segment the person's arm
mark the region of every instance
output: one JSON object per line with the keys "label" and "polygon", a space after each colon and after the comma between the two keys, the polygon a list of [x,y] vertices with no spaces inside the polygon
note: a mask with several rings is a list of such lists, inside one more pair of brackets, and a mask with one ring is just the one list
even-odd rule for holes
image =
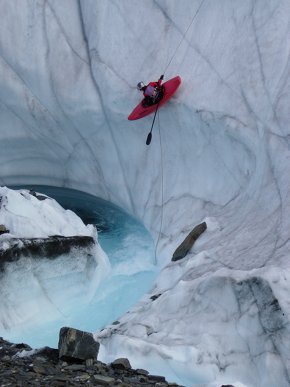
{"label": "person's arm", "polygon": [[159,79],[158,82],[158,86],[161,86],[164,76],[163,74],[162,74]]}

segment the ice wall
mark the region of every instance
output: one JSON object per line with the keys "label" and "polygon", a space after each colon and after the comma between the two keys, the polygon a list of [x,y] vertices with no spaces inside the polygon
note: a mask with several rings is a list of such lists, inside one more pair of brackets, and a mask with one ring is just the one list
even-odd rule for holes
{"label": "ice wall", "polygon": [[[115,202],[141,219],[158,240],[158,262],[165,266],[176,247],[195,224],[206,218],[209,228],[192,253],[189,273],[179,265],[178,269],[195,290],[200,278],[213,278],[223,270],[224,278],[238,283],[255,274],[267,279],[286,315],[290,313],[288,302],[284,296],[287,287],[289,239],[289,187],[290,25],[290,4],[288,0],[254,1],[209,0],[199,1],[185,0],[181,2],[172,0],[149,1],[65,0],[5,0],[0,3],[1,15],[5,15],[0,23],[0,123],[0,184],[48,184],[76,188]],[[127,122],[127,116],[141,98],[135,88],[136,82],[157,79],[163,72],[166,79],[179,74],[184,82],[175,97],[161,109],[154,128],[152,144],[147,148],[145,142],[153,117],[134,122]],[[288,357],[276,348],[279,365],[279,386],[289,383]],[[217,360],[206,360],[212,367],[211,379],[222,370]],[[265,369],[268,359],[266,355],[251,372],[261,377],[257,369]],[[219,354],[224,350],[216,343],[210,351]],[[198,349],[204,356],[206,346]],[[167,283],[162,289],[171,290]],[[220,286],[217,280],[213,288]],[[222,337],[221,331],[215,334]]]}

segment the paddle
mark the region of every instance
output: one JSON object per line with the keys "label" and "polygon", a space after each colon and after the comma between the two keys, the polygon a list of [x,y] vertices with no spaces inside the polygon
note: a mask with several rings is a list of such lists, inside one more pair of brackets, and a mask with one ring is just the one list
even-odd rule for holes
{"label": "paddle", "polygon": [[152,132],[155,120],[159,105],[159,102],[158,102],[155,112],[151,128],[150,132],[148,134],[146,142],[146,145],[150,145],[152,138]]}
{"label": "paddle", "polygon": [[[164,89],[163,85],[162,87],[160,82],[159,87],[160,88],[159,93],[163,90],[163,92],[161,96],[161,98],[159,98],[159,100],[157,104],[153,120],[152,124],[151,129],[147,137],[146,144],[146,145],[150,145],[152,138],[152,132],[156,116],[159,106],[159,104],[162,98],[163,98]],[[162,81],[164,79],[164,75],[162,74],[159,79],[159,81]]]}
{"label": "paddle", "polygon": [[146,142],[146,145],[150,145],[152,138],[152,132],[156,116],[158,108],[159,108],[159,104],[161,100],[160,100],[157,105],[156,108],[154,115],[153,121],[152,123],[150,132],[148,134]]}

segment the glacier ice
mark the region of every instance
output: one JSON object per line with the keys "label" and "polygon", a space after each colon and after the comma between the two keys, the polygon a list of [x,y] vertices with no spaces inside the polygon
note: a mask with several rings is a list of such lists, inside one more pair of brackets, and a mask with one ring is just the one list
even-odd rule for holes
{"label": "glacier ice", "polygon": [[[1,264],[0,287],[2,299],[0,309],[0,333],[8,338],[17,337],[27,337],[27,332],[37,332],[37,328],[46,321],[45,329],[52,322],[71,315],[76,304],[83,305],[90,303],[102,281],[107,278],[110,270],[110,264],[107,256],[102,249],[98,241],[97,229],[91,224],[85,225],[77,215],[70,210],[65,210],[52,198],[23,189],[13,190],[6,187],[0,187],[0,223],[5,225],[9,231],[0,235]],[[59,234],[64,237],[87,236],[92,238],[93,243],[83,249],[71,248],[70,253],[52,257],[38,256],[34,250],[34,255],[17,253],[18,246],[21,248],[25,242],[31,238],[38,238],[40,245],[45,239]],[[8,248],[14,252],[14,258],[7,261],[6,256],[2,255]],[[42,342],[42,346],[46,344]]]}
{"label": "glacier ice", "polygon": [[[1,264],[0,289],[2,300],[0,307],[0,335],[13,342],[25,342],[36,348],[46,346],[57,347],[59,330],[64,326],[72,326],[88,331],[99,330],[112,323],[125,313],[151,287],[157,272],[154,260],[152,239],[142,224],[116,206],[104,200],[82,192],[64,188],[41,186],[34,186],[32,190],[23,189],[13,190],[0,186],[0,220],[9,226],[9,232],[0,235]],[[80,249],[77,244],[66,253],[56,255],[55,251],[47,257],[45,253],[51,251],[51,247],[39,253],[32,248],[33,254],[21,254],[17,248],[28,242],[30,236],[38,237],[38,244],[44,244],[45,238],[59,233],[75,240],[82,236],[88,240],[88,236],[92,239],[90,244]],[[93,223],[85,225],[79,217],[69,209],[64,209],[60,204],[86,216],[84,222]],[[7,248],[12,249],[13,255],[9,258]]]}
{"label": "glacier ice", "polygon": [[[153,303],[148,296],[125,317],[117,334],[108,328],[102,349],[104,358],[116,355],[121,341],[124,355],[158,372],[158,364],[180,380],[184,374],[187,383],[242,383],[248,386],[289,386],[289,354],[263,334],[256,298],[249,298],[242,314],[232,284],[247,283],[254,277],[267,282],[285,316],[286,325],[275,333],[288,344],[289,292],[289,163],[290,47],[289,32],[290,4],[288,0],[252,1],[205,0],[185,37],[180,41],[201,2],[196,0],[173,1],[163,0],[141,2],[137,1],[52,0],[31,2],[24,0],[16,8],[12,2],[5,1],[0,4],[1,14],[5,15],[0,26],[0,66],[1,72],[0,105],[1,127],[0,139],[1,185],[22,184],[47,184],[78,189],[112,201],[138,217],[150,231],[156,242],[158,263],[162,271],[151,294],[163,294]],[[159,76],[165,71],[166,80],[179,73],[183,81],[179,91],[169,103],[160,110],[150,147],[144,145],[152,118],[128,123],[127,116],[140,99],[135,86],[140,79],[146,82]],[[170,261],[172,253],[192,228],[205,219],[210,219],[210,227],[196,244],[191,254],[184,261],[173,265]],[[168,68],[172,55],[182,41]],[[147,324],[142,324],[145,315]]]}

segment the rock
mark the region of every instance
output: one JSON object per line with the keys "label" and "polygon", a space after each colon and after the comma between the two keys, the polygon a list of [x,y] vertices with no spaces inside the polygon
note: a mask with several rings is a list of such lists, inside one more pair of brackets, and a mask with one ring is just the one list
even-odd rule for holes
{"label": "rock", "polygon": [[11,232],[7,229],[6,229],[5,225],[0,224],[0,235],[3,234]]}
{"label": "rock", "polygon": [[154,301],[160,297],[161,296],[161,292],[160,294],[157,294],[150,297],[151,300]]}
{"label": "rock", "polygon": [[144,383],[148,380],[147,379],[145,375],[144,376],[140,375],[139,377],[138,375],[138,381],[142,383]]}
{"label": "rock", "polygon": [[131,369],[131,366],[129,360],[125,358],[118,358],[113,363],[112,361],[111,366],[116,369]]}
{"label": "rock", "polygon": [[136,373],[142,375],[146,376],[150,374],[149,373],[147,370],[141,369],[136,369]]}
{"label": "rock", "polygon": [[94,363],[94,359],[86,359],[86,363],[85,361],[86,367],[92,367]]}
{"label": "rock", "polygon": [[94,370],[95,370],[97,374],[101,374],[104,375],[108,373],[108,367],[104,364],[98,361],[94,363]]}
{"label": "rock", "polygon": [[[55,362],[55,363],[58,362],[59,358],[59,351],[56,349],[51,348],[46,346],[42,348],[37,351],[37,357],[39,356],[43,357],[47,360]],[[30,346],[29,348],[31,349]]]}
{"label": "rock", "polygon": [[34,365],[32,368],[34,372],[40,374],[44,375],[48,373],[46,368],[40,365]]}
{"label": "rock", "polygon": [[84,371],[86,369],[85,365],[81,364],[70,364],[72,365],[68,365],[64,367],[66,370],[75,371],[73,372],[80,371]]}
{"label": "rock", "polygon": [[42,201],[47,199],[51,199],[50,198],[44,195],[38,194],[34,191],[35,190],[30,189],[29,194],[35,197],[39,200]]}
{"label": "rock", "polygon": [[85,374],[79,375],[75,377],[74,376],[74,380],[79,382],[84,381],[86,381],[90,379],[90,375],[86,373]]}
{"label": "rock", "polygon": [[[122,368],[115,368],[111,365],[107,365],[95,359],[92,368],[88,369],[85,361],[77,359],[71,357],[65,362],[59,359],[59,350],[46,347],[40,350],[30,351],[23,357],[15,356],[19,349],[27,348],[25,344],[16,345],[8,342],[0,338],[0,387],[25,386],[37,387],[41,386],[62,387],[68,386],[83,387],[99,387],[103,386],[112,387],[173,387],[183,387],[173,383],[167,383],[163,376],[149,375],[148,371],[140,369],[135,370],[131,368],[130,364],[128,359],[116,359],[115,366],[122,364]],[[70,328],[63,328],[66,330],[72,329]]]}
{"label": "rock", "polygon": [[[149,382],[148,381],[145,377],[144,380],[142,382],[140,381],[140,377],[137,377],[133,375],[127,376],[122,375],[122,383],[131,385],[130,384],[134,386],[138,386],[139,383]],[[142,378],[143,380],[143,377]]]}
{"label": "rock", "polygon": [[148,377],[149,379],[154,381],[157,382],[166,382],[166,381],[165,377],[157,375],[148,375]]}
{"label": "rock", "polygon": [[24,350],[29,351],[33,349],[28,345],[23,343],[18,343],[20,344],[13,344],[12,346],[18,350]]}
{"label": "rock", "polygon": [[107,386],[108,385],[112,384],[115,380],[114,378],[106,376],[100,375],[94,375],[94,377],[95,381],[101,385]]}
{"label": "rock", "polygon": [[178,247],[175,251],[173,255],[171,260],[173,261],[177,261],[185,257],[188,253],[199,236],[207,229],[207,225],[205,221],[195,227],[184,240]]}
{"label": "rock", "polygon": [[94,340],[92,333],[82,331],[72,328],[64,327],[60,329],[59,337],[59,341],[58,345],[59,353],[59,358],[71,358],[83,360],[92,359],[97,359],[100,344]]}

